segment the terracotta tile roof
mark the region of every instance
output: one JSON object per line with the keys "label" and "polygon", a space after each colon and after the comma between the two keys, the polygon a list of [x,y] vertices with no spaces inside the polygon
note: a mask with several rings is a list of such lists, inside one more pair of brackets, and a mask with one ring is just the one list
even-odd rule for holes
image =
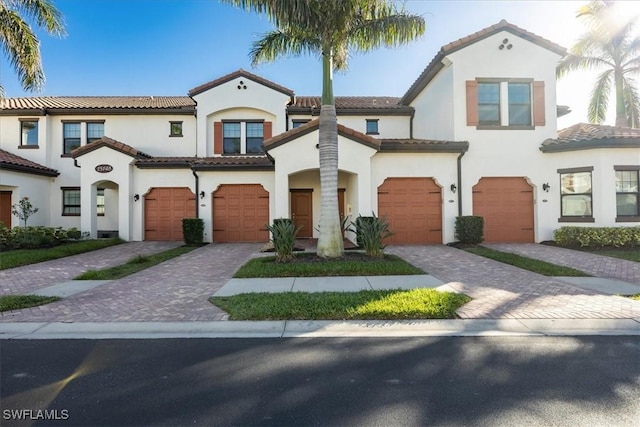
{"label": "terracotta tile roof", "polygon": [[406,139],[382,139],[380,152],[433,152],[456,153],[467,152],[469,145],[468,141],[449,141],[408,138]]}
{"label": "terracotta tile roof", "polygon": [[[413,108],[408,106],[399,104],[400,97],[378,96],[339,96],[335,98],[336,111],[338,114],[371,112],[404,113],[409,114],[413,112]],[[295,102],[287,107],[289,114],[299,113],[304,114],[312,114],[312,110],[316,115],[319,114],[321,103],[321,97],[317,96],[300,96],[295,98]]]}
{"label": "terracotta tile roof", "polygon": [[31,110],[44,112],[48,110],[144,110],[186,109],[194,112],[196,104],[194,100],[187,96],[49,96],[47,97],[37,97],[7,98],[0,100],[0,113],[8,114],[16,110],[22,111]]}
{"label": "terracotta tile roof", "polygon": [[136,166],[143,169],[160,168],[158,169],[171,168],[191,168],[195,170],[240,169],[273,169],[273,162],[265,155],[254,155],[228,156],[209,157],[157,157],[146,159],[140,159],[136,162]]}
{"label": "terracotta tile roof", "polygon": [[0,150],[0,169],[4,170],[8,170],[46,176],[54,177],[59,175],[59,171],[39,164],[4,150]]}
{"label": "terracotta tile roof", "polygon": [[415,98],[443,67],[442,60],[444,57],[454,52],[502,31],[507,31],[515,35],[556,53],[562,56],[566,55],[566,49],[559,45],[528,31],[510,23],[503,19],[498,23],[443,46],[442,47],[418,78],[407,91],[401,99],[400,103],[406,105],[410,104]]}
{"label": "terracotta tile roof", "polygon": [[[319,119],[315,119],[296,128],[280,134],[264,141],[265,150],[267,151],[312,132],[319,128]],[[342,125],[338,123],[338,135],[345,137],[376,149],[377,151],[380,147],[380,140]]]}
{"label": "terracotta tile roof", "polygon": [[102,137],[102,138],[93,142],[74,149],[71,153],[71,157],[76,158],[102,147],[107,147],[128,155],[135,158],[150,158],[153,157],[136,149],[128,145],[105,136]]}
{"label": "terracotta tile roof", "polygon": [[583,123],[579,123],[570,127],[558,131],[558,137],[546,139],[541,145],[540,150],[544,152],[552,152],[569,151],[598,148],[640,148],[640,129]]}
{"label": "terracotta tile roof", "polygon": [[240,69],[236,71],[196,87],[189,91],[189,96],[194,96],[232,80],[240,77],[248,79],[280,92],[289,96],[294,96],[294,92],[292,90],[257,75],[249,72],[243,69]]}

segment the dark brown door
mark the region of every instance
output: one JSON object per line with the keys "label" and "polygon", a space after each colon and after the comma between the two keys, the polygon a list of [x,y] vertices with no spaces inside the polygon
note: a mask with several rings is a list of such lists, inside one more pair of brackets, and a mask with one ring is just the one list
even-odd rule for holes
{"label": "dark brown door", "polygon": [[295,227],[302,226],[297,236],[300,238],[312,238],[313,233],[312,197],[313,193],[311,189],[291,189],[291,214]]}
{"label": "dark brown door", "polygon": [[11,212],[11,208],[12,192],[10,191],[0,191],[0,220],[6,227],[11,228],[12,218]]}
{"label": "dark brown door", "polygon": [[[344,219],[346,214],[345,211],[345,189],[338,189],[338,201],[339,215],[341,223]],[[343,231],[343,238],[344,236],[344,229]]]}
{"label": "dark brown door", "polygon": [[213,242],[264,242],[269,240],[268,230],[266,226],[269,222],[269,193],[259,184],[226,184],[221,186],[212,194],[213,200],[212,212],[213,216]]}
{"label": "dark brown door", "polygon": [[481,178],[473,188],[473,214],[484,217],[484,241],[489,242],[534,242],[534,215],[533,192],[532,186],[522,177],[491,178]]}

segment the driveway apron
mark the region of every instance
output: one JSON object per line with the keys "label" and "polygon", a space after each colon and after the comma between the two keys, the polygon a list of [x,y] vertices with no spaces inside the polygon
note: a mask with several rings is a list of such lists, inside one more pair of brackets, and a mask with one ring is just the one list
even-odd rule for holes
{"label": "driveway apron", "polygon": [[[142,271],[72,296],[51,304],[15,311],[2,313],[1,322],[117,322],[142,321],[197,321],[226,320],[227,314],[206,301],[213,293],[230,279],[237,268],[253,256],[259,256],[260,244],[209,244],[176,258]],[[127,259],[133,254],[128,253]]]}
{"label": "driveway apron", "polygon": [[505,318],[536,319],[595,319],[636,318],[640,317],[640,302],[621,297],[603,295],[534,273],[450,247],[439,245],[431,246],[391,246],[386,251],[401,257],[432,275],[446,282],[455,289],[472,297],[473,301],[460,308],[457,313],[462,318],[484,318],[488,319]]}

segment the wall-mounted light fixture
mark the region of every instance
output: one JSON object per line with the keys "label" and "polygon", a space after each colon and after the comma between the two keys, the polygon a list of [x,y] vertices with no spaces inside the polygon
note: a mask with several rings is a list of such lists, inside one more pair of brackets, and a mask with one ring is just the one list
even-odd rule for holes
{"label": "wall-mounted light fixture", "polygon": [[454,193],[455,193],[457,189],[457,186],[454,184],[456,183],[452,184],[451,183],[450,190]]}
{"label": "wall-mounted light fixture", "polygon": [[139,194],[135,194],[133,197],[134,202],[135,202],[139,201],[140,197],[140,195]]}
{"label": "wall-mounted light fixture", "polygon": [[206,192],[202,191],[198,194],[200,194],[200,198],[203,199],[204,199],[205,195],[205,193]]}
{"label": "wall-mounted light fixture", "polygon": [[542,185],[542,189],[546,192],[549,192],[550,188],[550,187],[549,183],[545,183]]}

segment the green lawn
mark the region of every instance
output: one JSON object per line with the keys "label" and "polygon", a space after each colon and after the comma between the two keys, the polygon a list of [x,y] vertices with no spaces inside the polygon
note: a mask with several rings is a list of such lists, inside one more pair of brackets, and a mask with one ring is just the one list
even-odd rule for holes
{"label": "green lawn", "polygon": [[467,295],[443,292],[430,289],[414,289],[412,290],[369,290],[351,293],[343,292],[329,292],[307,293],[301,292],[240,294],[228,297],[211,297],[210,302],[228,312],[231,320],[324,320],[369,319],[399,320],[406,319],[450,319],[455,317],[455,312],[458,308],[471,300]]}
{"label": "green lawn", "polygon": [[74,278],[74,280],[113,280],[121,278],[153,266],[171,259],[189,252],[197,248],[196,246],[184,246],[175,248],[155,254],[146,256],[140,255],[131,258],[127,263],[120,265],[100,270],[89,270]]}
{"label": "green lawn", "polygon": [[468,252],[508,264],[530,271],[547,276],[561,276],[590,277],[587,273],[571,268],[557,265],[543,261],[530,258],[510,253],[500,251],[481,246],[462,247],[462,249]]}
{"label": "green lawn", "polygon": [[57,297],[52,297],[33,295],[4,295],[0,297],[0,312],[12,310],[19,310],[19,309],[37,306],[57,301],[61,298]]}
{"label": "green lawn", "polygon": [[640,262],[640,248],[626,249],[604,248],[602,249],[581,249],[583,251],[599,255],[608,256],[636,262]]}
{"label": "green lawn", "polygon": [[287,262],[276,262],[273,256],[256,258],[249,261],[240,268],[233,277],[238,278],[300,277],[331,276],[367,276],[390,275],[407,275],[426,274],[422,270],[393,255],[386,255],[382,258],[376,258],[368,257],[360,253],[345,253],[344,257],[337,259],[321,259],[314,253],[296,254],[294,260]]}
{"label": "green lawn", "polygon": [[88,240],[65,244],[51,248],[41,249],[26,249],[7,251],[3,251],[0,255],[0,270],[12,268],[65,257],[104,248],[122,243],[124,242],[119,239],[110,239],[106,240]]}

